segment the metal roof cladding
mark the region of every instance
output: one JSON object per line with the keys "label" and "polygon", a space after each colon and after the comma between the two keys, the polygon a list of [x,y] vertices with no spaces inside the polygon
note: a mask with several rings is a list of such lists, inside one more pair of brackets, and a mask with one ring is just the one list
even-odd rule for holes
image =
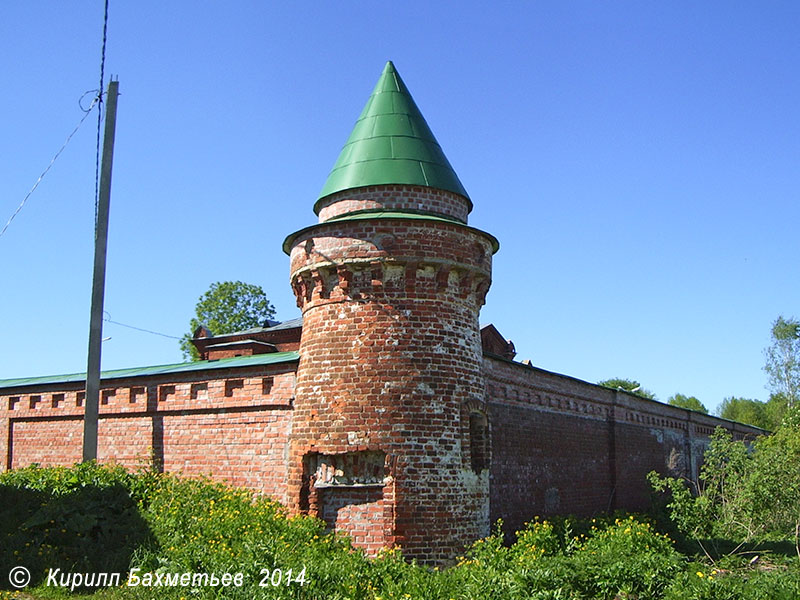
{"label": "metal roof cladding", "polygon": [[[256,366],[289,362],[299,360],[299,352],[290,351],[229,358],[224,359],[197,361],[193,362],[105,371],[101,373],[101,380],[105,381],[113,379],[170,374],[221,369]],[[0,389],[39,385],[45,385],[82,382],[86,379],[85,373],[9,379],[0,379]]]}
{"label": "metal roof cladding", "polygon": [[327,179],[314,208],[317,214],[320,200],[332,194],[349,189],[374,185],[393,184],[417,185],[441,189],[461,195],[471,202],[466,191],[442,150],[392,62],[388,61],[376,85]]}
{"label": "metal roof cladding", "polygon": [[499,242],[493,235],[478,229],[468,226],[457,220],[421,213],[406,211],[397,212],[368,210],[357,212],[349,213],[331,218],[323,222],[306,227],[287,236],[282,247],[284,252],[289,255],[295,240],[300,236],[309,231],[318,229],[322,227],[350,221],[387,219],[404,220],[412,220],[440,222],[457,226],[464,229],[476,232],[488,238],[491,242],[494,254],[499,250]]}

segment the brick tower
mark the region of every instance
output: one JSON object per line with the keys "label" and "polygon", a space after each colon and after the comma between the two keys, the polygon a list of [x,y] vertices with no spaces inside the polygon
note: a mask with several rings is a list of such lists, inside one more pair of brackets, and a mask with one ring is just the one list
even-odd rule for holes
{"label": "brick tower", "polygon": [[291,256],[291,284],[304,317],[289,460],[289,500],[294,510],[319,516],[335,529],[349,532],[357,543],[370,551],[399,544],[406,555],[431,563],[446,561],[489,529],[488,430],[478,316],[490,284],[492,254],[499,248],[495,237],[466,225],[472,203],[392,63],[388,62],[314,206],[320,222],[288,236],[283,248]]}

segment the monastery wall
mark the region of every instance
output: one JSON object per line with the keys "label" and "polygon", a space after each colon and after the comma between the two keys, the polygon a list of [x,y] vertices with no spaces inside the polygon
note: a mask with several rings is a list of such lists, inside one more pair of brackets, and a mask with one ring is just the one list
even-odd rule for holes
{"label": "monastery wall", "polygon": [[[164,470],[194,476],[206,475],[237,486],[244,486],[286,503],[287,453],[292,416],[296,362],[254,368],[154,375],[102,381],[97,460],[134,468],[154,463]],[[84,404],[83,381],[0,389],[0,470],[22,467],[35,463],[42,466],[71,465],[81,460]]]}
{"label": "monastery wall", "polygon": [[[488,476],[487,523],[503,518],[505,531],[513,534],[536,515],[572,514],[588,516],[615,509],[647,510],[651,496],[645,477],[649,471],[696,478],[709,437],[717,425],[728,428],[737,439],[749,439],[763,432],[751,427],[667,405],[485,354],[486,403],[465,407],[461,415],[466,458],[476,470],[488,465]],[[100,462],[114,462],[133,469],[156,461],[165,471],[207,476],[265,494],[291,506],[287,485],[294,405],[296,362],[103,380],[100,410],[98,456]],[[2,388],[0,396],[0,470],[31,465],[71,465],[80,461],[84,403],[83,381]],[[357,544],[373,552],[392,540],[397,530],[397,481],[394,475],[386,485],[345,488],[322,486],[314,497],[314,513],[337,529],[349,532]],[[473,408],[488,417],[488,448],[484,450],[473,437]],[[384,466],[383,452],[376,458],[366,451],[361,469]],[[440,464],[441,458],[431,454],[430,465]],[[320,463],[319,470],[335,466]],[[405,486],[423,484],[409,480]]]}
{"label": "monastery wall", "polygon": [[661,403],[507,360],[486,356],[484,360],[491,443],[490,472],[490,520],[504,519],[504,530],[512,534],[534,517],[561,514],[588,516],[617,509],[644,510],[650,506],[650,489],[645,476],[652,470],[675,476],[696,477],[711,434],[718,425],[729,429],[736,439],[752,438],[763,432],[755,428]]}

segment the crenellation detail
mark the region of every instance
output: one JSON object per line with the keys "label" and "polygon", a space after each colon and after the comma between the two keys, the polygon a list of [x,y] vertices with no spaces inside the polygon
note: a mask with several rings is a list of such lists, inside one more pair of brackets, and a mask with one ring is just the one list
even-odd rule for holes
{"label": "crenellation detail", "polygon": [[354,299],[377,298],[399,293],[413,293],[416,297],[449,296],[454,301],[482,306],[490,286],[490,279],[483,270],[450,262],[429,260],[424,262],[412,259],[407,261],[392,259],[376,260],[355,260],[334,267],[312,264],[295,274],[293,278],[292,287],[299,308],[304,309],[309,305],[321,302],[340,302]]}

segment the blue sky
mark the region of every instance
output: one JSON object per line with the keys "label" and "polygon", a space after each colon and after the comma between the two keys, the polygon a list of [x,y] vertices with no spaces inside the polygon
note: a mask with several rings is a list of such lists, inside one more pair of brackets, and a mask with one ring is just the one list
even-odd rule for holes
{"label": "blue sky", "polygon": [[[183,335],[197,299],[213,281],[238,279],[263,286],[283,320],[298,316],[288,284],[288,260],[280,248],[285,235],[316,221],[311,208],[386,60],[392,59],[476,205],[469,222],[500,239],[493,284],[481,317],[515,342],[519,359],[588,381],[614,377],[635,378],[665,401],[675,391],[696,396],[712,409],[727,395],[766,399],[763,357],[771,323],[779,314],[800,316],[800,70],[800,4],[793,2],[637,2],[403,3],[111,2],[106,72],[119,76],[121,90],[113,180],[106,303],[112,320],[175,336]],[[0,240],[1,378],[84,371],[87,342],[92,258],[96,117],[90,117]],[[4,58],[0,152],[0,226],[5,223],[82,115],[77,99],[98,84],[102,1],[86,2],[5,2],[0,7],[0,53]],[[180,361],[178,341],[106,323],[103,369]]]}

